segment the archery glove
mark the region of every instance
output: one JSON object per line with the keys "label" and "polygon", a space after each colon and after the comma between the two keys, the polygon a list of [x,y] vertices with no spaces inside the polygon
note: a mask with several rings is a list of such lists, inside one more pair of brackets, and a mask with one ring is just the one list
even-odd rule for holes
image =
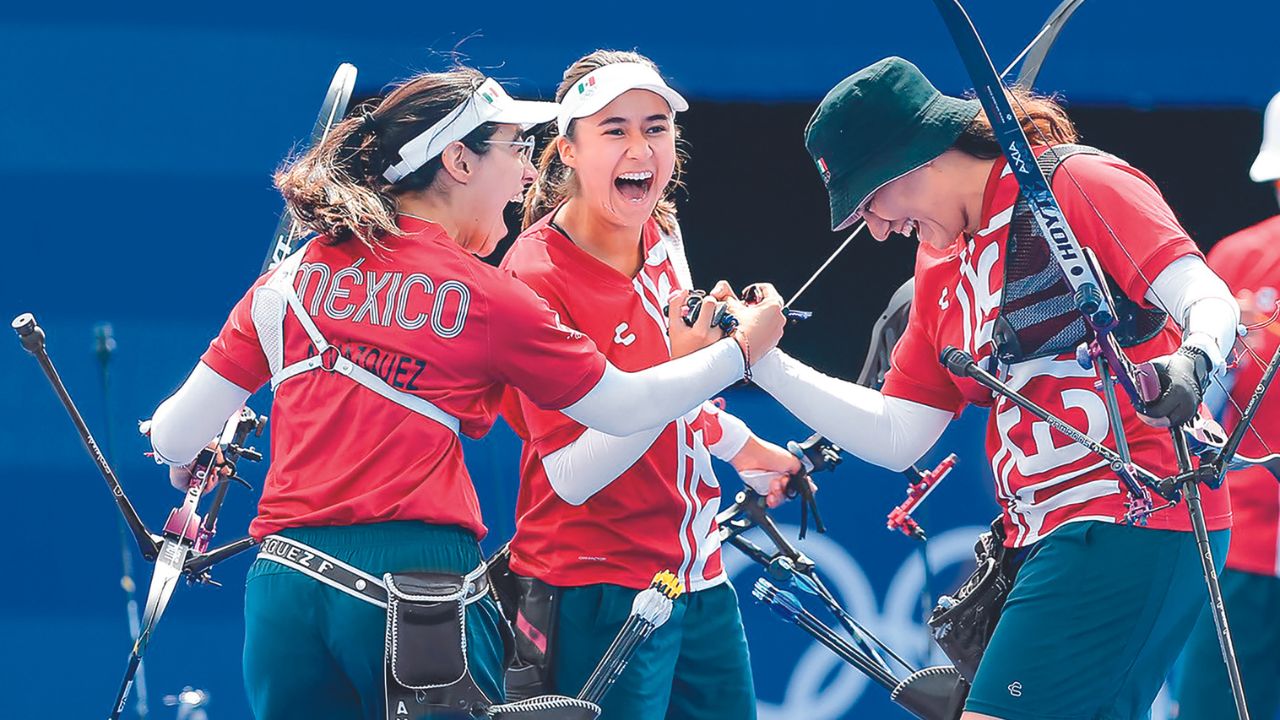
{"label": "archery glove", "polygon": [[1150,364],[1160,382],[1160,392],[1156,398],[1146,403],[1145,415],[1154,418],[1167,420],[1172,427],[1190,422],[1195,416],[1212,373],[1212,361],[1204,351],[1194,347],[1183,346],[1175,354],[1152,360]]}

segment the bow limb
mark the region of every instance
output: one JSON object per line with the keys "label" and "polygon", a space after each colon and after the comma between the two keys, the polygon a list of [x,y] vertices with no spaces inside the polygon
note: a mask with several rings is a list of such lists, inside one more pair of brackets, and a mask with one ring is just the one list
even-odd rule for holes
{"label": "bow limb", "polygon": [[1008,76],[1013,68],[1021,61],[1023,62],[1013,86],[1029,91],[1034,84],[1048,52],[1056,40],[1062,29],[1075,11],[1082,4],[1084,0],[1063,0],[1050,16],[1032,41],[1001,74],[1002,78]]}
{"label": "bow limb", "polygon": [[[1115,371],[1119,383],[1139,411],[1144,409],[1146,395],[1138,390],[1143,383],[1136,365],[1128,359],[1109,331],[1114,326],[1116,315],[1106,296],[1106,287],[1087,261],[1078,263],[1072,255],[1085,256],[1067,220],[1035,162],[1027,137],[1013,112],[1011,102],[1027,115],[1018,96],[1009,92],[994,69],[971,20],[957,0],[934,0],[954,39],[988,117],[997,131],[997,139],[1043,234],[1052,243],[1052,254],[1062,267],[1067,280],[1076,292],[1078,304],[1098,336],[1099,350]],[[1161,306],[1170,307],[1152,286],[1152,279],[1147,276],[1067,166],[1063,164],[1059,169],[1067,178]],[[1031,127],[1039,142],[1054,152],[1051,142],[1034,122]],[[1056,36],[1049,26],[1053,18],[1036,40],[1042,42]],[[1273,453],[1258,431],[1250,425],[1250,430],[1268,453]],[[1064,2],[1055,13],[1067,17],[1075,9]],[[1243,416],[1243,410],[1227,391],[1228,400]],[[1246,347],[1262,367],[1267,363]],[[1222,377],[1214,375],[1212,381],[1222,386]]]}

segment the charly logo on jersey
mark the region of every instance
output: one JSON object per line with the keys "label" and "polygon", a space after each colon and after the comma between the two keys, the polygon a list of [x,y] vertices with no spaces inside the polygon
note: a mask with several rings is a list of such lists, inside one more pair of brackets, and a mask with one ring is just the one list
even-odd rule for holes
{"label": "charly logo on jersey", "polygon": [[629,330],[629,324],[623,321],[616,326],[613,340],[615,344],[619,344],[623,346],[629,346],[636,341],[636,335]]}
{"label": "charly logo on jersey", "polygon": [[[847,549],[827,536],[810,534],[804,542],[804,552],[816,562],[818,570],[844,606],[856,619],[916,666],[949,664],[932,640],[929,629],[919,621],[920,598],[925,584],[923,563],[918,552],[913,552],[900,564],[880,602],[865,573]],[[797,628],[768,617],[768,633],[787,638],[784,646],[804,648],[787,677],[781,700],[758,698],[757,705],[759,720],[833,720],[859,716],[853,712],[865,693],[883,692],[865,676]],[[951,529],[928,540],[929,557],[935,573],[956,565],[973,562],[973,538],[989,528],[970,526]],[[723,554],[726,571],[741,595],[749,593],[749,587],[764,570],[739,552],[726,549]],[[784,535],[794,540],[799,532],[796,526],[778,524]],[[757,528],[746,536],[767,547],[768,541]],[[756,624],[749,619],[746,623],[749,636]]]}

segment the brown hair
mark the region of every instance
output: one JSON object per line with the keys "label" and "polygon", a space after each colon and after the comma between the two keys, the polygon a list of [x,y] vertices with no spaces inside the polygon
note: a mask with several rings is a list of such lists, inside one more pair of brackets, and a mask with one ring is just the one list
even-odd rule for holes
{"label": "brown hair", "polygon": [[[562,202],[577,193],[576,179],[561,159],[555,143],[551,142],[543,149],[538,162],[538,175],[531,189],[525,194],[523,226],[528,227],[552,211]],[[607,65],[622,63],[640,63],[658,71],[656,64],[647,57],[633,51],[597,50],[580,58],[566,69],[555,94],[555,101],[561,102],[578,81],[591,72]],[[677,143],[674,173],[653,212],[653,217],[664,232],[671,233],[675,230],[676,210],[673,193],[684,185],[681,180],[686,152],[681,148],[678,125],[673,127]],[[576,120],[570,120],[564,135],[572,140]]]}
{"label": "brown hair", "polygon": [[[1076,128],[1055,96],[1040,96],[1021,89],[1010,89],[1009,93],[1012,107],[1031,145],[1056,145],[1076,142],[1080,138]],[[980,111],[956,140],[953,147],[967,154],[984,159],[993,159],[1001,156],[1001,149],[995,138],[992,126],[984,110]]]}
{"label": "brown hair", "polygon": [[[430,187],[443,165],[438,156],[392,185],[382,174],[399,159],[399,149],[468,100],[484,79],[482,72],[460,66],[445,72],[419,74],[395,86],[384,99],[368,101],[333,128],[326,138],[299,156],[287,161],[275,173],[274,180],[295,220],[335,244],[355,239],[372,248],[381,245],[381,236],[401,234],[396,222],[396,196]],[[492,136],[498,126],[488,122],[467,135],[461,142],[479,155],[490,147],[482,142]]]}

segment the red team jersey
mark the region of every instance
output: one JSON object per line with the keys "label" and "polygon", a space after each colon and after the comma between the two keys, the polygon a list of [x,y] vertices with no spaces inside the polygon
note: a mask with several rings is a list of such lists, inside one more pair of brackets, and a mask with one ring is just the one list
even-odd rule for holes
{"label": "red team jersey", "polygon": [[[402,237],[386,237],[386,250],[371,251],[356,240],[333,246],[315,240],[300,251],[307,253],[295,279],[295,290],[324,337],[351,361],[377,375],[395,389],[423,397],[460,420],[462,432],[476,439],[491,428],[506,384],[522,389],[536,404],[559,409],[578,401],[603,376],[605,361],[589,339],[560,325],[542,300],[510,274],[487,265],[458,246],[438,225],[401,215]],[[338,374],[317,370],[291,378],[278,386],[272,411],[271,464],[251,534],[257,539],[287,527],[345,525],[402,520],[461,526],[483,538],[485,530],[458,436],[441,424],[413,412]],[[271,276],[268,272],[245,294],[201,360],[221,376],[252,393],[272,376],[251,315],[254,291]],[[315,354],[314,348],[292,311],[285,314],[283,344],[285,365]]]}
{"label": "red team jersey", "polygon": [[[1254,323],[1264,322],[1276,311],[1280,280],[1280,215],[1224,238],[1208,254],[1208,264],[1228,284],[1239,300],[1245,322]],[[1257,467],[1231,473],[1230,477],[1234,516],[1234,528],[1227,564],[1231,569],[1271,576],[1280,576],[1280,484],[1266,468]],[[1280,391],[1273,387],[1265,398],[1253,425],[1258,434],[1246,433],[1241,446],[1242,453],[1251,457],[1267,453],[1258,435],[1265,441],[1266,448],[1280,449]],[[1242,354],[1234,374],[1233,404],[1228,403],[1223,419],[1227,429],[1232,428],[1240,416],[1234,406],[1245,407],[1260,380],[1264,367],[1248,354]],[[1249,333],[1246,340],[1263,363],[1268,362],[1280,344],[1280,322]]]}
{"label": "red team jersey", "polygon": [[[566,502],[552,489],[541,459],[578,439],[587,429],[561,413],[539,409],[524,389],[509,394],[502,411],[524,440],[516,532],[511,544],[513,570],[560,587],[607,583],[634,588],[646,588],[654,573],[668,568],[677,573],[688,589],[696,591],[726,581],[714,517],[719,510],[720,488],[706,447],[719,439],[718,421],[699,409],[669,424],[636,463],[580,506]],[[667,297],[681,285],[653,219],[642,228],[645,262],[636,277],[630,279],[586,252],[550,225],[551,214],[524,231],[501,263],[550,303],[562,322],[592,338],[612,364],[625,371],[638,371],[670,360],[665,311]]]}
{"label": "red team jersey", "polygon": [[[970,404],[991,408],[986,441],[1009,546],[1020,547],[1041,539],[1065,523],[1086,520],[1116,521],[1125,514],[1125,490],[1103,460],[972,380],[953,377],[938,360],[947,345],[962,348],[989,370],[993,353],[992,331],[1001,301],[1005,243],[1019,187],[1002,157],[995,163],[985,189],[979,230],[971,240],[958,242],[951,251],[937,251],[922,244],[917,256],[914,295],[908,325],[894,351],[883,393],[957,413]],[[1077,155],[1066,159],[1052,187],[1080,243],[1096,252],[1102,266],[1127,296],[1141,302],[1150,282],[1175,258],[1199,253],[1149,178],[1121,161],[1093,155]],[[997,375],[1032,400],[1109,447],[1115,447],[1102,394],[1095,388],[1096,372],[1081,368],[1071,353],[999,367]],[[1121,398],[1122,416],[1134,463],[1162,475],[1177,470],[1169,432],[1142,424],[1129,402]],[[1174,352],[1181,341],[1171,321],[1155,337],[1126,351],[1136,363]],[[1230,507],[1226,489],[1204,493],[1204,508],[1210,530],[1230,527]],[[1148,528],[1190,530],[1187,509],[1181,505],[1151,515]],[[1107,229],[1107,224],[1125,246],[1119,248]],[[1088,198],[1106,220],[1106,226],[1084,198]]]}

